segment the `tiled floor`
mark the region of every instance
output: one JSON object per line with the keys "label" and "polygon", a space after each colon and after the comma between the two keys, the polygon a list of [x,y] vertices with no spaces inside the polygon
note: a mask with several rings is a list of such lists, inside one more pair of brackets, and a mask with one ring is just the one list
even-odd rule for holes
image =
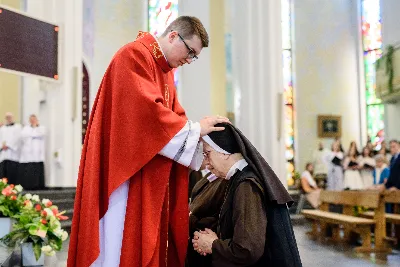
{"label": "tiled floor", "polygon": [[373,255],[375,254],[367,255],[354,253],[351,245],[337,245],[330,243],[323,243],[316,241],[310,240],[306,234],[307,231],[311,230],[310,226],[307,224],[305,225],[295,225],[294,229],[302,262],[304,267],[351,267],[388,266],[393,266],[400,267],[400,251],[395,251],[386,257],[381,255]]}
{"label": "tiled floor", "polygon": [[[310,230],[310,226],[307,224],[295,224],[294,229],[302,261],[304,267],[358,267],[381,266],[393,266],[400,267],[400,251],[395,251],[385,259],[381,259],[379,255],[375,255],[367,256],[354,253],[351,246],[343,245],[339,246],[332,244],[325,244],[316,241],[310,240],[306,234],[306,232]],[[63,252],[58,253],[56,257],[46,258],[45,262],[45,266],[52,267],[62,267],[66,266],[67,250],[67,245],[66,243]]]}

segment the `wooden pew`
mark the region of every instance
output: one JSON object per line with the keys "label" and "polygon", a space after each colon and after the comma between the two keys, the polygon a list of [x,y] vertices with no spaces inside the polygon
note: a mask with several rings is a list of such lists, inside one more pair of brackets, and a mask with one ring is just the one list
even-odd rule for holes
{"label": "wooden pew", "polygon": [[[333,239],[339,242],[339,226],[345,227],[345,239],[347,239],[350,232],[355,232],[361,235],[362,241],[362,246],[354,248],[358,252],[379,252],[390,253],[391,249],[386,247],[384,242],[385,232],[386,231],[384,219],[384,204],[378,191],[321,191],[320,199],[321,203],[319,210],[303,210],[303,215],[312,221],[313,225],[311,235],[315,237],[323,235],[327,225],[333,227]],[[373,209],[374,213],[374,218],[364,218],[353,216],[353,206],[361,206]],[[343,214],[329,212],[329,204],[343,205]],[[375,225],[375,246],[371,246],[371,228]]]}
{"label": "wooden pew", "polygon": [[[385,227],[387,222],[388,223],[389,223],[397,225],[397,231],[396,229],[397,238],[398,239],[399,239],[400,225],[400,191],[391,191],[387,190],[381,193],[384,203],[389,203],[394,204],[394,213],[385,213],[384,219],[385,221]],[[371,219],[375,215],[373,211],[369,211],[362,214],[361,215],[362,217]],[[385,237],[386,240],[391,241],[395,243],[399,242],[396,238],[386,237]]]}

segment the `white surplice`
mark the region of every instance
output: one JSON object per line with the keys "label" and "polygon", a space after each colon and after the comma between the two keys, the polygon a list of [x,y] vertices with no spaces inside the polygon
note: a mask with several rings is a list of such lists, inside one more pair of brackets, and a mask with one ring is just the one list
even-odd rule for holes
{"label": "white surplice", "polygon": [[0,128],[0,149],[2,149],[2,148],[4,144],[9,148],[6,150],[1,150],[0,157],[0,162],[7,160],[18,162],[19,162],[20,153],[21,137],[21,125],[17,123],[15,123],[11,125],[5,125]]}

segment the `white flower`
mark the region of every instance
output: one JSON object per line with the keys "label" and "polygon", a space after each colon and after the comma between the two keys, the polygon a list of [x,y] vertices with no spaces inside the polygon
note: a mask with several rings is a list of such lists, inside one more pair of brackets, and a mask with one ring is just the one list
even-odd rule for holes
{"label": "white flower", "polygon": [[44,252],[46,256],[54,256],[55,255],[55,251],[53,250],[49,252]]}
{"label": "white flower", "polygon": [[32,196],[32,200],[36,202],[40,202],[39,196],[36,194]]}
{"label": "white flower", "polygon": [[51,209],[47,208],[44,209],[44,210],[46,213],[46,218],[47,220],[53,217],[54,217],[53,211]]}
{"label": "white flower", "polygon": [[47,204],[52,201],[49,201],[51,200],[44,198],[46,199],[42,199],[42,203],[47,207],[49,206]]}
{"label": "white flower", "polygon": [[51,246],[47,245],[45,247],[44,245],[41,249],[43,253],[44,251],[45,255],[50,256],[54,256],[55,254],[55,252]]}
{"label": "white flower", "polygon": [[29,199],[28,200],[32,199],[32,195],[29,193],[27,194],[25,194],[25,199]]}
{"label": "white flower", "polygon": [[12,190],[12,193],[17,194],[18,193],[17,190],[13,189],[15,190]]}
{"label": "white flower", "polygon": [[47,245],[46,246],[42,246],[41,250],[44,252],[49,252],[53,250],[51,246]]}
{"label": "white flower", "polygon": [[21,192],[23,189],[24,188],[20,185],[17,185],[14,187],[17,192]]}
{"label": "white flower", "polygon": [[68,237],[68,233],[65,231],[63,231],[61,238],[62,241],[65,241]]}
{"label": "white flower", "polygon": [[53,231],[55,232],[53,232],[57,237],[62,238],[63,233],[64,231],[60,228]]}

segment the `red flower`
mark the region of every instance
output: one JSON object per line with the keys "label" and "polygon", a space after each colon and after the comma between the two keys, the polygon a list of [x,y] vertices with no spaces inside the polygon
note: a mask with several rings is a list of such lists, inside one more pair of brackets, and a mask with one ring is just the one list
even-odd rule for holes
{"label": "red flower", "polygon": [[12,184],[9,185],[11,188],[12,189],[15,187],[14,184]]}
{"label": "red flower", "polygon": [[48,207],[52,206],[52,202],[50,201],[49,200],[46,204],[46,207]]}
{"label": "red flower", "polygon": [[41,214],[43,217],[47,217],[47,212],[43,210]]}
{"label": "red flower", "polygon": [[58,209],[57,208],[53,208],[52,211],[55,217],[58,213]]}
{"label": "red flower", "polygon": [[43,224],[47,224],[47,220],[46,219],[42,219],[41,222]]}
{"label": "red flower", "polygon": [[59,220],[62,220],[60,221],[65,220],[66,220],[70,217],[66,216],[60,215],[58,216],[57,216]]}
{"label": "red flower", "polygon": [[41,211],[41,209],[42,209],[40,204],[36,204],[35,207],[36,211]]}
{"label": "red flower", "polygon": [[10,200],[11,199],[12,200],[16,200],[17,198],[15,195],[11,196]]}

